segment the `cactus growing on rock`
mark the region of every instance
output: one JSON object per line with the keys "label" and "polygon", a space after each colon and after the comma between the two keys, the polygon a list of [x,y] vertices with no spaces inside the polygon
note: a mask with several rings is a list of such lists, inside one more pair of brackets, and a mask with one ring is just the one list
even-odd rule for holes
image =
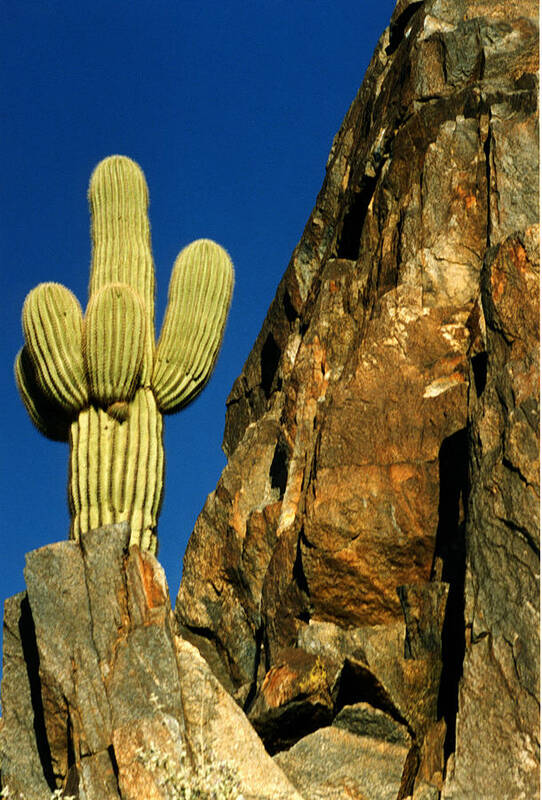
{"label": "cactus growing on rock", "polygon": [[162,439],[162,414],[175,412],[191,401],[201,390],[211,374],[220,346],[233,288],[233,268],[226,250],[206,239],[195,241],[179,253],[171,276],[167,310],[158,344],[154,339],[154,275],[148,217],[148,191],[144,176],[137,164],[123,156],[111,156],[100,163],[92,174],[89,190],[93,246],[88,305],[84,316],[75,295],[58,283],[42,283],[29,293],[23,307],[24,346],[16,358],[15,377],[23,402],[35,426],[50,439],[70,441],[69,500],[71,519],[70,537],[77,540],[84,531],[106,524],[128,520],[132,530],[131,542],[156,553],[156,527],[163,491],[164,457]]}

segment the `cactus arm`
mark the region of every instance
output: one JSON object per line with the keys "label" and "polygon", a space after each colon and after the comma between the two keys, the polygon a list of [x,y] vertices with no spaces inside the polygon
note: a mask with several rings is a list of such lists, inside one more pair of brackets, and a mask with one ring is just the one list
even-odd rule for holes
{"label": "cactus arm", "polygon": [[203,239],[192,243],[181,252],[175,262],[169,287],[168,304],[156,353],[152,385],[160,410],[165,413],[172,413],[189,403],[202,389],[210,376],[220,348],[233,288],[234,275],[231,261],[225,250],[210,240]]}
{"label": "cactus arm", "polygon": [[128,285],[139,294],[147,315],[146,328],[146,349],[143,367],[142,380],[145,385],[149,383],[152,369],[154,338],[154,315],[155,281],[148,215],[149,198],[147,185],[143,172],[135,162],[125,156],[111,156],[99,163],[92,174],[89,187],[89,200],[91,216],[92,257],[89,290],[89,299],[105,286],[118,283]]}
{"label": "cactus arm", "polygon": [[146,325],[145,310],[138,294],[128,286],[120,284],[112,284],[101,289],[92,296],[87,307],[84,325],[83,348],[88,381],[92,398],[104,408],[131,400],[139,382],[145,349]]}
{"label": "cactus arm", "polygon": [[64,411],[62,407],[52,402],[50,398],[43,392],[38,381],[34,364],[26,346],[18,352],[14,367],[16,384],[23,403],[32,422],[41,433],[51,440],[67,442],[69,437],[69,432],[71,417]]}
{"label": "cactus arm", "polygon": [[45,283],[39,285],[28,294],[23,307],[22,322],[27,348],[35,367],[37,379],[42,392],[48,396],[54,404],[61,406],[68,414],[74,414],[86,405],[88,401],[82,352],[82,314],[80,306],[76,298],[67,288],[55,283]]}

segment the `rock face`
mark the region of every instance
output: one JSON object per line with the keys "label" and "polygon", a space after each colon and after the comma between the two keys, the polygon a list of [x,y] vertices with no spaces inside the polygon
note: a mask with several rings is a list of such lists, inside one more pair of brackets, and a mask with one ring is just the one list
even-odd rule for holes
{"label": "rock face", "polygon": [[85,800],[177,797],[185,786],[223,784],[224,797],[358,800],[530,800],[538,795],[539,672],[538,107],[538,10],[534,0],[399,0],[358,93],[334,141],[322,190],[245,367],[229,395],[224,443],[229,462],[197,522],[186,553],[183,577],[173,616],[163,573],[153,556],[128,547],[129,531],[120,525],[88,533],[82,541],[54,544],[29,554],[25,573],[28,591],[6,601],[0,744],[2,786],[27,800],[45,800],[56,787]]}
{"label": "rock face", "polygon": [[461,799],[482,796],[536,797],[539,768],[539,535],[538,438],[539,412],[537,398],[539,376],[538,321],[538,299],[539,241],[533,229],[512,235],[488,251],[482,275],[482,297],[486,330],[486,353],[483,362],[482,386],[471,394],[469,404],[471,490],[467,518],[467,559],[465,613],[467,648],[460,688],[455,772],[447,785],[445,796]]}
{"label": "rock face", "polygon": [[[27,591],[6,601],[4,667],[2,686],[3,725],[0,733],[1,779],[11,799],[46,800],[57,787],[81,800],[154,800],[183,796],[189,786],[238,786],[245,798],[302,799],[266,751],[240,708],[220,684],[196,649],[177,635],[163,570],[151,554],[129,546],[130,528],[124,523],[85,533],[81,543],[62,542],[28,553],[25,574]],[[237,797],[233,792],[222,797]]]}
{"label": "rock face", "polygon": [[[538,501],[538,148],[537,129],[538,9],[533,1],[430,0],[399,3],[333,145],[322,190],[247,362],[229,397],[224,443],[229,461],[215,491],[210,495],[188,545],[175,613],[182,630],[208,659],[217,676],[244,708],[267,747],[306,797],[375,797],[531,798],[538,794]],[[353,727],[338,727],[360,704],[400,726],[400,744],[388,742],[366,715]],[[335,749],[370,764],[352,778],[346,765],[341,790]],[[383,760],[389,768],[389,790],[378,792]]]}

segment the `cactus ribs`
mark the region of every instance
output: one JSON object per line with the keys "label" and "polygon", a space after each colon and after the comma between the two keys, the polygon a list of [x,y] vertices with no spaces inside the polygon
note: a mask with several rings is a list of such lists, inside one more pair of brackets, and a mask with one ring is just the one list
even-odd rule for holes
{"label": "cactus ribs", "polygon": [[88,305],[84,317],[77,298],[60,283],[41,283],[26,296],[22,317],[25,343],[16,360],[15,373],[20,394],[33,423],[47,438],[70,442],[69,501],[71,520],[70,538],[78,540],[82,532],[108,524],[129,520],[131,527],[131,543],[156,553],[157,546],[156,528],[163,492],[164,459],[162,437],[163,413],[173,413],[188,404],[201,390],[211,374],[220,347],[233,288],[233,266],[225,249],[205,238],[188,245],[177,257],[170,281],[167,309],[159,341],[154,340],[154,304],[155,284],[148,216],[148,191],[144,176],[138,165],[124,156],[112,156],[99,163],[91,178],[89,192],[93,246]]}

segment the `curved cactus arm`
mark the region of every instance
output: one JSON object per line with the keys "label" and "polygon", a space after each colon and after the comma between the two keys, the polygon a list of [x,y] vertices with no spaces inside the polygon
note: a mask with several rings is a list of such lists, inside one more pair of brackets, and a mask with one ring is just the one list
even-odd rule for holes
{"label": "curved cactus arm", "polygon": [[74,294],[58,283],[44,283],[39,285],[28,294],[23,307],[22,318],[24,334],[28,351],[35,368],[37,380],[41,390],[53,403],[60,406],[70,415],[87,405],[88,397],[82,351],[82,331],[83,321],[81,308]]}
{"label": "curved cactus arm", "polygon": [[19,351],[16,358],[14,367],[16,383],[23,403],[33,423],[39,431],[51,440],[67,442],[69,438],[69,433],[71,418],[59,405],[55,405],[41,389],[38,381],[34,364],[26,346]]}
{"label": "curved cactus arm", "polygon": [[233,289],[234,275],[232,263],[226,251],[212,240],[200,239],[185,247],[176,259],[169,286],[168,303],[160,337],[156,351],[152,387],[160,410],[165,413],[172,413],[189,403],[202,389],[210,376],[220,348]]}
{"label": "curved cactus arm", "polygon": [[146,316],[142,301],[137,293],[127,285],[113,284],[105,287],[92,295],[87,308],[84,322],[83,349],[88,381],[92,398],[104,408],[131,400],[139,383],[146,342]]}
{"label": "curved cactus arm", "polygon": [[88,193],[91,217],[92,256],[89,298],[109,284],[118,283],[128,285],[137,292],[143,303],[147,315],[146,348],[142,377],[143,384],[149,384],[152,368],[154,337],[154,313],[155,281],[148,214],[149,197],[147,185],[143,172],[135,162],[124,156],[115,155],[105,159],[97,165],[91,177]]}

